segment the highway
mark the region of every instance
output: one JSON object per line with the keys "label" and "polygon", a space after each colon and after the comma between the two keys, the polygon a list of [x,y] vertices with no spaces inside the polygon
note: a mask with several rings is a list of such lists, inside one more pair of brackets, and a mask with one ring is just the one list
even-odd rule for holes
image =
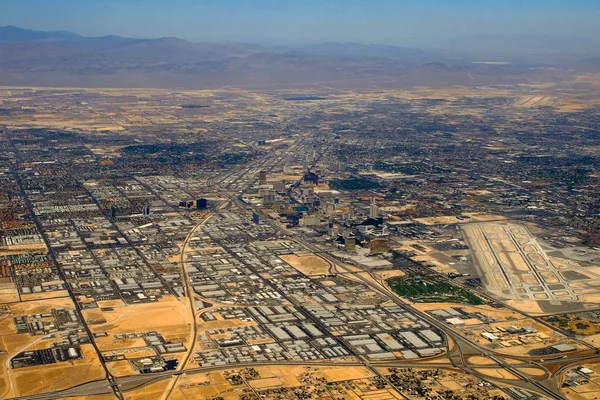
{"label": "highway", "polygon": [[[370,277],[367,278],[354,270],[359,267],[350,268],[336,259],[326,252],[309,242],[303,237],[298,237],[271,220],[259,209],[249,206],[238,198],[234,200],[241,206],[260,214],[263,220],[273,228],[305,248],[317,254],[334,265],[336,269],[350,274],[372,290],[387,297],[397,305],[407,310],[423,319],[446,334],[454,343],[454,348],[450,350],[448,342],[447,347],[449,358],[454,366],[466,372],[485,380],[490,380],[489,376],[482,375],[469,365],[466,359],[469,356],[479,355],[495,361],[498,365],[520,378],[520,381],[510,381],[516,386],[539,393],[554,399],[563,399],[563,396],[550,379],[539,381],[522,372],[504,360],[507,356],[494,352],[473,342],[458,334],[444,323],[402,301],[399,297],[384,284],[377,282],[370,271],[360,271]],[[529,367],[537,367],[532,362]]]}
{"label": "highway", "polygon": [[[382,367],[411,368],[428,368],[433,366],[422,361],[399,360],[392,362],[369,362],[342,341],[337,341],[357,360],[350,362],[321,360],[317,362],[294,361],[241,364],[184,369],[193,355],[197,333],[195,296],[187,270],[186,257],[190,243],[196,234],[215,213],[233,204],[249,211],[259,213],[262,221],[284,236],[306,249],[318,255],[330,263],[330,269],[343,274],[350,279],[356,280],[400,307],[421,318],[446,335],[446,351],[447,363],[437,365],[433,368],[456,368],[486,381],[505,383],[541,394],[552,399],[563,399],[560,389],[560,378],[569,365],[600,360],[596,354],[569,353],[566,358],[507,356],[496,352],[471,341],[456,332],[446,324],[404,302],[371,271],[348,265],[333,257],[327,249],[319,248],[306,237],[296,235],[269,218],[260,210],[242,201],[243,194],[256,182],[259,170],[270,171],[285,162],[291,154],[304,152],[314,131],[299,135],[288,149],[274,154],[269,153],[245,166],[236,169],[221,176],[210,179],[206,186],[220,191],[226,199],[219,207],[208,214],[191,229],[184,240],[179,258],[182,279],[193,323],[187,352],[175,371],[167,371],[151,374],[142,374],[116,378],[109,373],[73,293],[66,284],[84,328],[101,361],[107,378],[57,392],[18,397],[23,400],[41,400],[80,396],[112,394],[119,399],[124,399],[124,393],[161,380],[172,379],[162,398],[169,399],[182,373],[188,375],[265,365],[364,366],[382,379],[386,380],[378,369]],[[62,279],[66,282],[66,277],[60,267],[23,188],[15,168],[14,172],[26,202],[57,266]],[[480,371],[502,367],[516,376],[518,380],[493,378]],[[291,298],[286,298],[325,333],[329,329]],[[482,356],[494,361],[497,365],[491,366],[471,364],[468,359],[473,356]],[[518,369],[534,367],[545,369],[545,377],[534,378]],[[521,364],[510,364],[505,358],[521,360]],[[550,369],[557,366],[557,370],[551,374]]]}
{"label": "highway", "polygon": [[[34,208],[24,187],[15,164],[11,166],[11,170],[18,185],[26,206],[29,210],[37,229],[41,236],[48,250],[50,256],[58,272],[61,279],[64,283],[68,293],[74,305],[77,316],[81,323],[100,361],[101,365],[105,372],[107,381],[114,395],[120,400],[124,400],[123,394],[115,381],[115,377],[110,373],[102,356],[101,351],[95,342],[94,337],[83,315],[82,310],[76,297],[68,283],[65,273],[57,259],[56,255],[51,245],[40,221],[35,212]],[[14,153],[17,160],[17,164],[21,163],[22,159],[18,149],[12,142],[9,134],[5,128],[4,133]]]}
{"label": "highway", "polygon": [[[512,365],[503,360],[505,356],[494,352],[473,342],[458,334],[447,325],[434,318],[428,314],[417,309],[405,303],[394,293],[385,286],[377,282],[373,277],[371,273],[367,271],[362,271],[371,278],[369,278],[357,273],[345,265],[329,255],[321,253],[321,256],[331,262],[336,264],[336,268],[349,272],[354,272],[353,276],[374,291],[387,297],[399,306],[408,310],[419,317],[446,334],[454,343],[454,349],[448,348],[448,354],[453,365],[472,375],[477,376],[484,380],[490,380],[490,377],[482,374],[475,370],[467,361],[467,357],[479,355],[495,361],[498,365],[520,378],[523,382],[514,382],[514,384],[524,389],[533,390],[551,398],[560,399],[564,397],[554,389],[550,388],[518,370]],[[300,238],[293,239],[311,250],[319,250],[318,248]],[[481,367],[477,365],[477,370]]]}

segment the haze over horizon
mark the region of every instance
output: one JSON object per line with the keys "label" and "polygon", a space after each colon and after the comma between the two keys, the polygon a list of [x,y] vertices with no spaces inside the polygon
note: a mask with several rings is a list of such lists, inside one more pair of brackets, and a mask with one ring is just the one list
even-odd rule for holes
{"label": "haze over horizon", "polygon": [[324,1],[310,0],[284,3],[272,0],[248,1],[235,0],[209,1],[174,0],[168,3],[156,0],[55,0],[51,2],[39,0],[4,0],[2,6],[0,25],[10,25],[39,30],[67,30],[86,36],[102,36],[112,34],[134,38],[177,37],[194,41],[216,41],[253,42],[263,44],[302,44],[334,41],[385,44],[401,46],[434,46],[456,38],[478,35],[546,35],[560,37],[577,37],[596,42],[600,32],[600,8],[597,1],[586,0],[564,1],[526,1],[508,0],[501,3],[496,2],[465,0],[452,1],[426,0],[418,2],[383,0],[340,0]]}

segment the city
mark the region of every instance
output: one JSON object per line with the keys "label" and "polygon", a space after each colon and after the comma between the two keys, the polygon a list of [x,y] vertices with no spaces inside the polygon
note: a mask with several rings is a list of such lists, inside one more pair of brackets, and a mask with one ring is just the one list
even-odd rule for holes
{"label": "city", "polygon": [[1,0],[0,5],[0,400],[598,400],[600,396],[600,1],[349,0]]}
{"label": "city", "polygon": [[[543,97],[547,89],[491,86],[440,90],[420,89],[362,94],[221,91],[1,89],[0,99],[11,120],[2,126],[2,229],[1,234],[2,390],[4,398],[51,399],[232,398],[439,398],[530,399],[576,397],[595,392],[599,374],[600,216],[597,136],[600,120],[593,111],[569,111],[593,90]],[[61,118],[48,127],[49,109],[60,110]],[[523,103],[543,101],[553,105],[528,106]],[[500,105],[486,113],[488,101]]]}

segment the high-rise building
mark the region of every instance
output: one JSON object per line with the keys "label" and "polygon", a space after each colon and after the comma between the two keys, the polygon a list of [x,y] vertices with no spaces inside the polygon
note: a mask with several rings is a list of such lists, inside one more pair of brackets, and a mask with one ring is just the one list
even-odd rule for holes
{"label": "high-rise building", "polygon": [[273,190],[277,192],[285,192],[286,190],[285,181],[279,181],[273,183]]}
{"label": "high-rise building", "polygon": [[143,215],[144,214],[146,216],[150,215],[150,206],[149,204],[144,207]]}
{"label": "high-rise building", "polygon": [[267,182],[267,172],[265,171],[260,171],[259,174],[259,183],[262,184],[266,184]]}
{"label": "high-rise building", "polygon": [[326,207],[326,212],[327,214],[331,214],[335,212],[336,210],[336,205],[332,198],[329,200],[328,201]]}
{"label": "high-rise building", "polygon": [[203,198],[201,198],[196,201],[196,208],[200,210],[203,210],[207,208],[208,202],[207,204],[207,199]]}
{"label": "high-rise building", "polygon": [[356,237],[344,237],[344,246],[346,251],[354,251],[356,248]]}
{"label": "high-rise building", "polygon": [[371,254],[380,253],[384,253],[388,252],[389,248],[389,246],[388,239],[372,239],[370,243],[370,252]]}
{"label": "high-rise building", "polygon": [[274,192],[270,191],[267,191],[269,192],[263,194],[263,204],[268,205],[272,204],[275,202],[276,196]]}
{"label": "high-rise building", "polygon": [[255,224],[259,225],[260,223],[260,215],[257,213],[253,213],[252,215],[252,219]]}
{"label": "high-rise building", "polygon": [[116,219],[117,215],[117,209],[114,205],[112,206],[111,207],[111,219]]}
{"label": "high-rise building", "polygon": [[315,185],[318,185],[319,179],[318,175],[315,173],[309,171],[305,173],[303,178],[304,182],[308,183],[309,182]]}
{"label": "high-rise building", "polygon": [[375,219],[378,218],[379,211],[374,198],[371,198],[370,211],[369,215],[370,217]]}
{"label": "high-rise building", "polygon": [[345,162],[339,161],[333,161],[335,162],[331,162],[328,166],[328,169],[331,171],[337,172],[338,171],[344,171],[347,169],[347,165]]}

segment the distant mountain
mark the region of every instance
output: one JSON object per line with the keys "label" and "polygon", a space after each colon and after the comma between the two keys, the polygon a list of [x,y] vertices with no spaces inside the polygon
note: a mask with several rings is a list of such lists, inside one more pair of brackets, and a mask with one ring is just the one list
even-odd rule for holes
{"label": "distant mountain", "polygon": [[[228,86],[268,88],[313,87],[376,88],[404,87],[416,85],[474,84],[519,82],[530,79],[533,63],[523,64],[514,63],[500,67],[471,63],[480,57],[459,55],[454,51],[427,51],[411,48],[353,43],[329,43],[289,47],[264,47],[253,44],[229,43],[194,43],[176,38],[138,39],[111,35],[91,38],[64,31],[46,32],[9,27],[0,27],[0,85],[30,86],[123,87],[207,88]],[[592,54],[578,59],[596,56]]]}
{"label": "distant mountain", "polygon": [[348,43],[329,42],[327,43],[290,47],[279,46],[273,49],[279,50],[292,49],[314,54],[339,56],[348,57],[367,57],[380,58],[397,59],[406,61],[421,62],[432,61],[441,55],[414,48],[399,47],[388,45],[364,44],[348,42]]}
{"label": "distant mountain", "polygon": [[600,57],[597,57],[593,58],[588,58],[580,60],[580,65],[584,67],[599,68],[600,68]]}
{"label": "distant mountain", "polygon": [[74,40],[82,37],[78,35],[67,31],[53,31],[49,32],[24,29],[13,26],[0,27],[0,42],[16,42],[39,41],[53,41]]}

